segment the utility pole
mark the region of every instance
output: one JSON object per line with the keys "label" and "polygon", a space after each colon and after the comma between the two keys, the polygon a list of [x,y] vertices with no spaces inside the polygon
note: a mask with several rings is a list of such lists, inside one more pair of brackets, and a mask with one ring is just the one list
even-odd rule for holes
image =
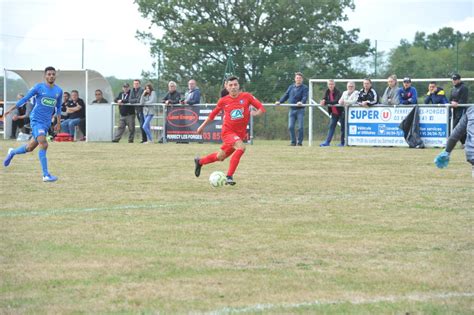
{"label": "utility pole", "polygon": [[82,53],[81,58],[82,60],[81,69],[84,69],[84,38],[82,38]]}
{"label": "utility pole", "polygon": [[375,40],[375,53],[374,68],[374,78],[378,77],[377,76],[377,57],[378,53],[377,48],[377,40]]}

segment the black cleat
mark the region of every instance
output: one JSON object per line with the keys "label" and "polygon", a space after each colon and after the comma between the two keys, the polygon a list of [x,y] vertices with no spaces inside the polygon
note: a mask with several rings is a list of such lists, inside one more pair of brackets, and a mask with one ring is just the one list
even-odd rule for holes
{"label": "black cleat", "polygon": [[195,176],[198,177],[200,176],[202,165],[201,166],[199,157],[197,157],[194,159],[195,165]]}
{"label": "black cleat", "polygon": [[232,185],[232,186],[236,184],[236,182],[234,181],[232,176],[227,176],[226,181],[226,183],[224,184],[228,185]]}

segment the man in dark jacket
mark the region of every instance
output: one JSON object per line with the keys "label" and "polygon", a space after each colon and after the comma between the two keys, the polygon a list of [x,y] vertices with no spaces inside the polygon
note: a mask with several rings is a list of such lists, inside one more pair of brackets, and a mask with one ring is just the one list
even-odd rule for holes
{"label": "man in dark jacket", "polygon": [[125,83],[122,88],[122,91],[114,101],[119,104],[120,120],[119,125],[116,133],[114,137],[113,142],[119,142],[125,130],[126,125],[129,131],[129,137],[128,142],[132,144],[134,140],[135,128],[135,110],[134,106],[124,104],[129,104],[130,98],[130,85],[127,83]]}
{"label": "man in dark jacket", "polygon": [[407,77],[406,76],[403,80],[403,87],[399,89],[398,94],[399,99],[401,104],[405,105],[418,104],[417,95],[417,90],[413,87],[411,85],[411,78]]}
{"label": "man in dark jacket", "polygon": [[337,146],[344,146],[344,127],[345,122],[344,115],[344,107],[340,106],[336,106],[339,102],[342,93],[336,88],[334,80],[328,80],[327,84],[328,88],[325,93],[324,97],[319,104],[329,106],[328,111],[331,117],[328,134],[326,140],[319,145],[322,147],[329,146],[334,134],[338,121],[340,121],[341,125],[341,143]]}
{"label": "man in dark jacket", "polygon": [[[290,135],[290,146],[302,146],[302,143],[304,135],[304,121],[305,107],[302,105],[307,102],[308,98],[308,94],[309,90],[307,86],[303,84],[303,75],[300,71],[295,74],[295,84],[290,85],[285,93],[274,105],[279,105],[284,102],[288,100],[290,104],[296,104],[297,106],[290,107],[289,116],[289,121],[288,128]],[[296,139],[295,128],[296,121],[298,121],[298,136]]]}
{"label": "man in dark jacket", "polygon": [[181,99],[181,95],[177,90],[177,85],[174,81],[170,81],[168,84],[168,92],[162,100],[168,106],[172,105],[179,104]]}
{"label": "man in dark jacket", "polygon": [[[453,128],[455,128],[461,118],[466,111],[466,107],[458,107],[459,104],[468,104],[468,89],[461,80],[461,76],[458,74],[453,74],[452,79],[453,87],[451,91],[450,102],[453,109]],[[464,145],[467,136],[463,136],[459,141]]]}
{"label": "man in dark jacket", "polygon": [[[140,85],[141,85],[141,81],[137,79],[136,78],[133,82],[133,87],[130,92],[130,96],[129,103],[132,104],[139,104],[142,95],[144,90],[143,89]],[[149,141],[148,140],[145,132],[142,126],[143,126],[144,120],[143,110],[143,106],[135,106],[136,115],[138,120],[141,132],[142,138],[141,144],[142,143]]]}
{"label": "man in dark jacket", "polygon": [[446,97],[445,92],[442,88],[438,87],[437,86],[436,82],[433,81],[429,83],[428,91],[424,101],[425,104],[448,104],[449,102]]}

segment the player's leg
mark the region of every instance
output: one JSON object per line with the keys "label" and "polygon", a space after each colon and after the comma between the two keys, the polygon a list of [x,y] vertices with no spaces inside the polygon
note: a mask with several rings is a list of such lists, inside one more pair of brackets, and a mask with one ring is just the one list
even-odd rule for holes
{"label": "player's leg", "polygon": [[135,116],[134,114],[132,115],[127,116],[128,125],[129,131],[129,137],[128,141],[129,143],[133,143],[134,142],[135,132]]}
{"label": "player's leg", "polygon": [[239,164],[241,158],[244,153],[246,148],[245,145],[242,140],[239,140],[234,143],[234,147],[235,151],[234,151],[230,160],[229,167],[227,174],[227,177],[226,184],[230,185],[234,185],[237,183],[233,180],[233,176]]}
{"label": "player's leg", "polygon": [[48,166],[46,153],[48,148],[48,143],[45,135],[41,135],[37,137],[37,141],[40,147],[38,153],[39,160],[42,168],[43,176],[43,181],[46,182],[53,182],[57,180],[57,177],[54,176],[50,174],[49,175]]}
{"label": "player's leg", "polygon": [[222,161],[232,154],[235,150],[233,146],[233,142],[227,144],[225,140],[229,138],[224,135],[222,136],[224,143],[218,152],[215,152],[201,158],[197,157],[194,159],[195,165],[195,176],[199,178],[202,166],[208,164],[213,163],[217,161]]}
{"label": "player's leg", "polygon": [[40,128],[36,128],[36,126],[32,125],[32,130],[33,136],[29,141],[28,143],[20,146],[14,149],[15,148],[10,148],[8,151],[7,155],[3,162],[4,167],[8,167],[10,165],[11,161],[15,155],[22,154],[33,151],[38,145],[38,143],[36,139],[38,135],[38,131],[42,130]]}
{"label": "player's leg", "polygon": [[338,116],[332,115],[331,114],[327,137],[324,142],[320,144],[321,147],[328,146],[329,146],[331,141],[332,141],[333,135],[334,135],[338,120]]}

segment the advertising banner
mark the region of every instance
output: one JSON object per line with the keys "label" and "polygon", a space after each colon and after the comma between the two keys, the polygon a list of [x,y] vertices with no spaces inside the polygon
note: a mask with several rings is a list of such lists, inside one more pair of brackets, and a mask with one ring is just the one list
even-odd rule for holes
{"label": "advertising banner", "polygon": [[[361,146],[408,146],[403,136],[403,131],[399,129],[399,125],[410,112],[413,107],[409,106],[403,106],[399,107],[375,107],[371,108],[351,107],[348,109],[347,140],[348,145]],[[449,110],[445,107],[420,107],[420,135],[426,147],[445,147],[448,134],[448,116]]]}
{"label": "advertising banner", "polygon": [[197,129],[206,119],[215,107],[216,106],[189,106],[181,107],[173,106],[175,107],[168,108],[166,118],[166,136],[167,142],[214,142],[219,143],[221,141],[222,118],[221,114],[217,115],[213,121],[207,125],[202,135],[197,134]]}

